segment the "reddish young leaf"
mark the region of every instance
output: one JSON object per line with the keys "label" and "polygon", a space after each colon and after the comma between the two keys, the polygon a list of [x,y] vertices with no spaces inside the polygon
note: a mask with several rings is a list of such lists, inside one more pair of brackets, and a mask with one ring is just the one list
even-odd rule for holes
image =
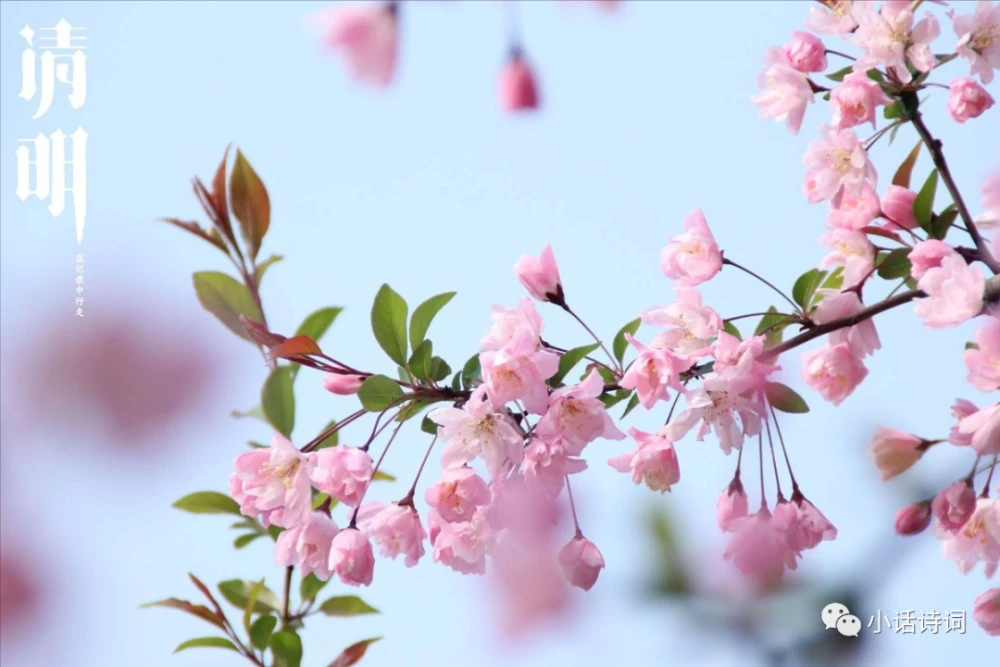
{"label": "reddish young leaf", "polygon": [[371,644],[379,641],[382,637],[377,637],[360,641],[345,649],[336,660],[331,663],[328,667],[350,667],[360,661]]}
{"label": "reddish young leaf", "polygon": [[923,142],[919,141],[897,170],[892,180],[892,184],[906,188],[909,188],[912,172]]}
{"label": "reddish young leaf", "polygon": [[270,202],[266,188],[241,151],[237,150],[236,158],[230,178],[229,187],[229,196],[233,214],[240,223],[241,232],[247,246],[248,253],[251,259],[256,258],[263,239],[269,229],[270,217]]}
{"label": "reddish young leaf", "polygon": [[317,343],[310,337],[306,335],[298,335],[286,339],[271,349],[269,355],[271,360],[317,354],[323,354]]}
{"label": "reddish young leaf", "polygon": [[219,219],[219,223],[227,237],[233,238],[235,244],[235,240],[233,236],[229,214],[228,203],[226,191],[226,168],[228,153],[230,146],[227,146],[223,157],[213,179],[211,192],[212,202]]}
{"label": "reddish young leaf", "polygon": [[221,607],[210,591],[210,589],[193,574],[189,572],[189,576],[191,580],[200,591],[212,602],[217,614],[220,618],[225,619],[225,615]]}
{"label": "reddish young leaf", "polygon": [[240,321],[252,341],[268,348],[272,348],[279,345],[288,339],[284,336],[268,331],[263,324],[241,314]]}
{"label": "reddish young leaf", "polygon": [[183,221],[176,218],[171,218],[165,217],[158,220],[178,227],[207,241],[221,250],[228,255],[229,252],[227,246],[214,229],[208,230],[203,229],[197,222],[191,221]]}
{"label": "reddish young leaf", "polygon": [[222,618],[215,612],[203,605],[197,605],[187,601],[174,598],[166,599],[141,605],[141,608],[157,607],[155,606],[177,609],[201,618],[221,629],[225,629]]}
{"label": "reddish young leaf", "polygon": [[869,226],[861,229],[862,232],[868,235],[872,235],[879,236],[896,241],[897,242],[902,243],[902,239],[894,232],[882,228]]}

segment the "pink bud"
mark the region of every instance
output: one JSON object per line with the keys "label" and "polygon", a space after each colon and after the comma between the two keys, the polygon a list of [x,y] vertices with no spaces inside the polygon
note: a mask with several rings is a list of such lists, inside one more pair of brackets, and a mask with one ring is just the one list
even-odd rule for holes
{"label": "pink bud", "polygon": [[795,30],[792,34],[792,40],[782,46],[782,53],[791,67],[800,72],[820,72],[825,70],[827,66],[825,47],[820,39],[811,33]]}
{"label": "pink bud", "polygon": [[881,201],[881,209],[883,216],[891,222],[890,227],[897,227],[905,229],[914,229],[918,224],[913,212],[913,206],[917,193],[903,186],[890,185]]}
{"label": "pink bud", "polygon": [[341,531],[333,538],[330,553],[329,569],[337,574],[343,583],[353,586],[370,585],[373,579],[374,557],[372,546],[366,534],[355,528],[348,528]]}
{"label": "pink bud", "polygon": [[925,502],[908,505],[899,510],[896,515],[894,525],[896,533],[903,536],[915,535],[920,533],[926,529],[930,523],[932,516],[930,504]]}
{"label": "pink bud", "polygon": [[567,544],[560,552],[558,558],[567,579],[571,584],[586,591],[591,589],[596,582],[600,571],[606,565],[598,547],[584,537],[576,537]]}
{"label": "pink bud", "polygon": [[327,373],[324,379],[324,387],[332,393],[339,395],[352,395],[356,393],[366,378],[360,375],[352,374]]}
{"label": "pink bud", "polygon": [[722,492],[717,503],[717,520],[720,529],[725,532],[729,532],[734,521],[746,517],[748,513],[748,501],[742,485],[739,478],[735,478],[731,484]]}
{"label": "pink bud", "polygon": [[936,495],[932,503],[932,510],[934,515],[945,529],[954,533],[962,528],[976,509],[976,494],[971,484],[966,481],[958,481],[948,486]]}
{"label": "pink bud", "polygon": [[973,79],[968,77],[959,77],[952,82],[949,89],[949,100],[947,104],[948,111],[957,122],[962,123],[969,119],[978,117],[985,111],[994,105],[994,100],[985,89]]}
{"label": "pink bud", "polygon": [[502,107],[509,112],[516,112],[537,109],[540,103],[534,74],[526,61],[519,53],[515,52],[511,56],[508,62],[502,71],[499,79],[498,90]]}
{"label": "pink bud", "polygon": [[564,297],[557,264],[551,247],[547,244],[538,257],[522,255],[514,267],[515,274],[521,283],[535,299],[562,305]]}
{"label": "pink bud", "polygon": [[974,618],[979,625],[991,636],[1000,636],[1000,588],[993,588],[988,590],[976,598],[974,602]]}

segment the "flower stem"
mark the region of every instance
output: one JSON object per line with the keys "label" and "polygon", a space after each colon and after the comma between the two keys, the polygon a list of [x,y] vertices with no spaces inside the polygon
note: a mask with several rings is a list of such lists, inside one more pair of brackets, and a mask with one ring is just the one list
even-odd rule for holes
{"label": "flower stem", "polygon": [[797,304],[781,290],[773,284],[756,273],[741,265],[727,258],[723,257],[722,262],[725,265],[730,265],[747,273],[772,289],[788,302],[796,313],[801,312]]}
{"label": "flower stem", "polygon": [[612,354],[607,349],[603,342],[583,320],[567,305],[563,304],[562,306],[594,339],[600,346],[616,369],[616,375],[621,376],[624,372]]}
{"label": "flower stem", "polygon": [[570,507],[575,528],[575,539],[579,539],[583,537],[582,531],[580,529],[577,513],[568,475],[565,475],[566,485]]}

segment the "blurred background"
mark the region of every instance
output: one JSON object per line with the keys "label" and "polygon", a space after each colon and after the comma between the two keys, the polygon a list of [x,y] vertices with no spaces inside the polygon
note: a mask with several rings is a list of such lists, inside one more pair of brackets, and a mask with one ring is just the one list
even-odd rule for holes
{"label": "blurred background", "polygon": [[[323,345],[358,368],[390,370],[370,334],[368,310],[379,284],[389,282],[413,304],[442,291],[459,293],[433,324],[434,348],[455,365],[470,356],[490,323],[490,303],[513,305],[523,294],[510,269],[520,254],[553,244],[570,301],[596,331],[608,337],[640,311],[672,300],[668,282],[657,269],[660,247],[700,205],[726,254],[784,286],[818,262],[825,211],[800,195],[801,154],[827,112],[821,100],[808,110],[800,137],[758,116],[749,100],[764,51],[802,27],[808,3],[629,2],[612,14],[572,3],[520,2],[522,34],[542,89],[538,113],[508,117],[496,101],[496,78],[506,54],[504,3],[405,2],[398,81],[386,91],[359,88],[304,29],[305,19],[327,3],[189,3],[3,2],[0,6],[0,154],[0,354],[2,358],[0,585],[4,666],[242,665],[235,653],[201,650],[170,655],[176,645],[209,629],[191,616],[138,605],[170,596],[195,599],[188,571],[210,584],[230,578],[281,580],[265,539],[236,552],[226,518],[184,514],[169,505],[192,490],[225,490],[233,459],[250,440],[267,441],[267,427],[229,414],[255,405],[266,370],[257,352],[215,322],[195,301],[191,272],[228,269],[221,254],[155,218],[205,219],[190,189],[193,174],[209,180],[227,144],[239,145],[270,190],[273,222],[262,253],[286,256],[270,269],[261,292],[272,330],[288,333],[320,306],[345,307]],[[725,541],[715,526],[715,500],[734,470],[712,439],[679,443],[682,482],[665,498],[633,485],[603,462],[628,444],[600,441],[588,447],[589,470],[573,480],[582,526],[608,565],[592,592],[574,595],[573,614],[512,640],[500,632],[489,580],[465,577],[425,559],[411,572],[399,562],[378,560],[374,585],[359,594],[384,613],[350,620],[314,618],[303,633],[307,667],[325,665],[356,639],[382,635],[361,664],[599,665],[604,664],[938,664],[953,656],[986,657],[988,637],[971,620],[972,599],[988,587],[980,568],[964,577],[929,534],[904,540],[891,533],[894,511],[967,472],[963,453],[936,447],[917,468],[885,485],[863,452],[877,423],[932,437],[947,434],[953,398],[981,400],[965,382],[961,351],[972,330],[927,331],[905,307],[878,319],[884,347],[870,362],[871,377],[837,410],[803,389],[813,412],[784,418],[782,427],[802,490],[839,527],[839,538],[810,552],[774,594],[749,590],[721,555]],[[14,152],[20,139],[81,126],[88,132],[88,220],[83,245],[76,246],[71,210],[55,220],[38,199],[17,199]],[[87,100],[82,109],[70,110],[61,87],[49,113],[32,121],[36,103],[18,99],[23,26],[52,27],[60,18],[88,29]],[[972,205],[998,154],[982,140],[993,117],[956,126],[944,112],[945,91],[934,91],[925,113]],[[842,602],[864,621],[882,614],[970,611],[966,634],[863,634],[855,640],[824,633],[819,612],[829,602]],[[323,391],[321,374],[305,370],[298,383],[296,443],[303,444],[352,404]],[[762,288],[726,271],[702,289],[707,303],[726,316],[766,309],[772,297]],[[378,489],[383,501],[403,495],[427,443],[415,427],[384,464],[401,481]],[[585,334],[558,311],[545,309],[547,339],[569,348],[586,342]],[[891,147],[881,141],[874,159],[886,181],[917,138],[905,127]],[[76,254],[85,255],[85,317],[74,317]],[[637,410],[626,423],[652,431],[665,415]],[[785,380],[801,390],[796,360],[785,361]],[[944,16],[939,52],[954,48],[949,22]],[[913,178],[921,183],[930,166],[925,154]],[[941,76],[965,75],[963,62]]]}

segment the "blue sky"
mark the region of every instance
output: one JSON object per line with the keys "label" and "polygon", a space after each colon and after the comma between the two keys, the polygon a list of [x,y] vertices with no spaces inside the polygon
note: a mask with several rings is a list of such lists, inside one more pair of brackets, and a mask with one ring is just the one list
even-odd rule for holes
{"label": "blue sky", "polygon": [[[5,518],[12,498],[66,494],[85,512],[70,512],[65,503],[19,503],[17,513],[52,544],[61,603],[52,613],[55,638],[3,653],[23,665],[238,665],[239,658],[206,651],[169,655],[176,644],[208,629],[181,614],[136,609],[147,600],[189,595],[188,570],[208,581],[263,576],[277,589],[279,573],[262,542],[233,553],[225,520],[181,514],[168,505],[191,490],[224,489],[233,459],[248,438],[266,438],[259,425],[229,419],[228,409],[252,406],[264,373],[259,357],[198,310],[188,275],[195,270],[227,268],[218,253],[153,219],[202,216],[188,186],[193,173],[207,179],[230,141],[242,149],[267,184],[274,214],[264,250],[286,256],[269,274],[262,295],[273,329],[289,331],[318,306],[346,307],[325,343],[360,368],[389,369],[368,330],[368,307],[380,284],[387,281],[413,303],[446,290],[460,293],[433,324],[434,347],[456,363],[468,357],[489,325],[489,304],[514,304],[523,294],[510,269],[519,255],[553,244],[570,301],[595,329],[608,337],[640,311],[671,301],[670,283],[658,272],[658,251],[694,208],[701,207],[727,255],[785,286],[818,262],[825,210],[807,205],[800,191],[802,154],[817,124],[830,117],[821,99],[808,110],[800,137],[759,116],[749,101],[764,50],[800,27],[807,3],[629,3],[616,16],[549,3],[522,3],[522,32],[542,86],[542,112],[514,119],[499,112],[494,81],[505,51],[503,11],[496,3],[422,3],[404,6],[401,62],[396,85],[385,91],[364,90],[349,82],[340,63],[321,51],[302,25],[320,3],[2,3],[0,163],[2,353],[5,367],[41,316],[65,308],[68,327],[85,327],[106,312],[133,306],[196,321],[205,340],[228,349],[224,389],[203,418],[154,437],[180,444],[143,462],[111,463],[89,453],[89,443],[46,457],[53,439],[73,437],[73,423],[42,425],[5,455]],[[591,467],[575,485],[585,531],[603,550],[608,567],[571,622],[514,648],[500,641],[492,630],[487,585],[424,560],[415,570],[379,560],[375,585],[362,595],[385,614],[356,620],[318,620],[305,632],[307,666],[325,664],[356,638],[385,635],[364,664],[605,664],[612,660],[658,665],[665,654],[693,664],[730,664],[744,653],[729,643],[694,646],[669,608],[643,599],[642,580],[653,564],[641,512],[650,505],[665,504],[686,532],[682,548],[695,559],[718,558],[724,544],[714,525],[714,503],[735,465],[711,441],[678,445],[684,481],[665,499],[636,487],[602,462],[625,444],[591,444]],[[903,307],[878,320],[884,347],[870,363],[871,377],[837,410],[803,390],[813,412],[782,422],[795,468],[806,493],[840,528],[840,538],[806,555],[800,571],[823,579],[864,562],[869,543],[891,529],[892,514],[908,497],[902,485],[881,485],[863,450],[876,423],[937,437],[951,426],[947,408],[956,396],[982,400],[965,382],[960,350],[973,329],[928,331]],[[14,151],[19,139],[79,125],[88,131],[87,321],[74,321],[67,298],[76,248],[70,216],[53,220],[40,202],[15,197]],[[62,17],[89,30],[87,105],[72,113],[59,98],[45,117],[31,121],[34,107],[18,98],[22,25],[51,26]],[[865,618],[880,609],[959,610],[988,587],[980,569],[964,578],[928,534],[866,602]],[[944,114],[944,91],[933,91],[925,117],[942,139],[960,185],[972,201],[998,154],[984,137],[997,135],[996,113],[958,126]],[[972,627],[965,636],[873,637],[868,663],[935,664],[956,654],[986,656],[986,635]],[[772,302],[765,289],[727,271],[702,289],[706,301],[725,316],[761,310]],[[296,440],[303,442],[350,404],[323,392],[318,375],[302,374]],[[949,481],[968,465],[959,452],[937,451],[912,480]],[[891,147],[881,142],[875,156],[883,187],[917,138],[907,127]],[[424,440],[415,434],[385,462],[406,481],[423,454]],[[572,346],[587,340],[560,312],[546,310],[548,339]],[[637,414],[631,423],[647,429],[663,421],[660,414]],[[785,377],[799,388],[797,360],[787,359]],[[946,18],[938,52],[954,43]],[[965,75],[965,65],[957,63],[940,78]],[[922,180],[931,164],[924,155],[914,178]]]}

